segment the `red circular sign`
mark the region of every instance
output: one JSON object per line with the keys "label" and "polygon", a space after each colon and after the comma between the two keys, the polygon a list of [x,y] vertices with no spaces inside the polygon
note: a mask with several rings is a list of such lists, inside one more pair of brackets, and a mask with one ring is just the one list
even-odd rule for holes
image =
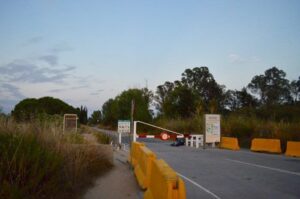
{"label": "red circular sign", "polygon": [[163,140],[167,140],[169,137],[170,136],[166,133],[161,133],[161,139]]}

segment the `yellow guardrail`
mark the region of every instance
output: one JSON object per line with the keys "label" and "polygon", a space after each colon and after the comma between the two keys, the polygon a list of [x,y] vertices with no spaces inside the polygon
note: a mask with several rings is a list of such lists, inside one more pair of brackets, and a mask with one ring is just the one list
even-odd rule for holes
{"label": "yellow guardrail", "polygon": [[149,182],[151,174],[151,168],[152,164],[151,162],[156,159],[156,155],[150,150],[146,147],[144,146],[140,146],[140,152],[141,152],[137,160],[137,163],[134,169],[134,172],[136,176],[138,182],[141,188],[144,189],[148,187]]}
{"label": "yellow guardrail", "polygon": [[152,165],[151,177],[150,178],[149,185],[144,195],[144,199],[186,199],[186,194],[184,182],[180,179],[172,168],[163,160],[159,160],[155,159],[155,160],[150,162],[154,165]]}
{"label": "yellow guardrail", "polygon": [[135,167],[137,163],[137,161],[141,152],[140,149],[141,146],[145,146],[144,143],[136,142],[132,142],[130,153],[130,157],[129,155],[128,160],[130,162],[133,167]]}
{"label": "yellow guardrail", "polygon": [[238,139],[233,137],[221,137],[220,148],[234,150],[239,150],[240,148],[238,143]]}
{"label": "yellow guardrail", "polygon": [[300,157],[300,142],[298,141],[299,142],[293,141],[288,141],[287,143],[287,147],[285,155],[290,156],[296,157]]}
{"label": "yellow guardrail", "polygon": [[279,139],[268,139],[258,138],[254,138],[251,143],[251,151],[260,152],[278,153],[280,153],[282,152],[281,148],[280,141]]}

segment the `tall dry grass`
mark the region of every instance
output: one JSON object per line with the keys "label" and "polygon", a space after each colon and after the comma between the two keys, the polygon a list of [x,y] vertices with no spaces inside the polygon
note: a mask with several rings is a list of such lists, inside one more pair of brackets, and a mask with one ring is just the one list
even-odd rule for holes
{"label": "tall dry grass", "polygon": [[5,117],[0,117],[0,198],[27,198],[31,199],[40,198],[79,198],[84,189],[91,185],[95,177],[100,175],[109,169],[112,165],[111,160],[96,147],[84,145],[84,140],[80,134],[72,133],[68,133],[62,134],[62,118],[53,118],[50,120],[38,119],[29,123],[16,123],[13,119]]}

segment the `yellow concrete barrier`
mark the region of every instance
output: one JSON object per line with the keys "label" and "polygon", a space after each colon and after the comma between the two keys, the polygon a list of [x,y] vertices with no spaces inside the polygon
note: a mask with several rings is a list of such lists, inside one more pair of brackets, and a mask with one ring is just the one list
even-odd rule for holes
{"label": "yellow concrete barrier", "polygon": [[255,138],[252,140],[251,147],[251,151],[262,152],[276,153],[280,153],[282,152],[281,148],[280,141],[279,139],[267,139],[259,138]]}
{"label": "yellow concrete barrier", "polygon": [[239,150],[240,148],[238,143],[238,139],[233,137],[221,137],[220,148],[234,150]]}
{"label": "yellow concrete barrier", "polygon": [[300,142],[298,141],[299,142],[293,141],[288,141],[287,143],[287,147],[285,155],[290,156],[296,157],[300,157]]}
{"label": "yellow concrete barrier", "polygon": [[130,155],[128,159],[128,160],[134,168],[136,166],[137,162],[137,160],[141,152],[140,149],[141,146],[145,146],[144,143],[136,142],[132,142],[130,153]]}
{"label": "yellow concrete barrier", "polygon": [[166,162],[163,160],[153,160],[152,163],[151,175],[148,188],[144,195],[144,199],[186,199],[186,192],[184,182],[180,179],[172,168],[168,166]]}
{"label": "yellow concrete barrier", "polygon": [[141,152],[137,160],[137,163],[134,169],[134,172],[136,176],[138,183],[142,189],[146,189],[148,186],[151,174],[151,169],[152,163],[151,163],[155,158],[156,160],[156,156],[151,150],[144,146],[140,146],[140,150]]}

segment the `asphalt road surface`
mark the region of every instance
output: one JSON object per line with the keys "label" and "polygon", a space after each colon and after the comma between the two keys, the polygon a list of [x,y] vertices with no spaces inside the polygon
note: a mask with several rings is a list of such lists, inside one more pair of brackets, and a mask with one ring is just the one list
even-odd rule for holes
{"label": "asphalt road surface", "polygon": [[283,155],[279,155],[256,153],[244,150],[236,151],[213,149],[197,149],[184,146],[178,147],[171,147],[169,142],[165,142],[148,139],[138,139],[142,142],[145,142],[148,147],[157,154],[158,158],[164,159],[182,178],[185,182],[188,199],[201,198],[218,198],[227,199],[240,198],[244,199],[251,198],[259,199],[264,198],[276,198],[281,199],[300,198],[300,158],[291,158]]}

